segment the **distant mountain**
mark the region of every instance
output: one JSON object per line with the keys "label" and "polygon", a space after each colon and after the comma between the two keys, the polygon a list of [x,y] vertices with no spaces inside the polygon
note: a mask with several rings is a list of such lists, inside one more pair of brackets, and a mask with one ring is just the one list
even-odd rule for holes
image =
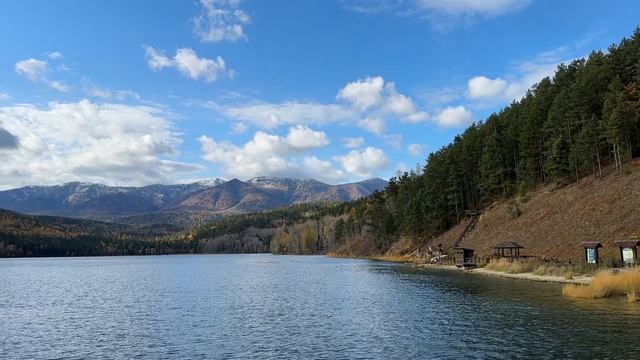
{"label": "distant mountain", "polygon": [[0,191],[0,208],[31,214],[50,215],[61,215],[73,217],[94,218],[115,221],[127,217],[123,222],[148,223],[162,219],[162,222],[170,222],[171,214],[181,214],[180,224],[184,224],[185,214],[194,214],[194,218],[201,219],[221,214],[255,212],[293,204],[324,201],[348,201],[369,195],[376,190],[383,190],[388,183],[381,179],[372,179],[350,184],[330,185],[315,180],[268,177],[258,177],[245,182],[235,179],[226,182],[219,179],[207,180],[189,184],[169,185],[152,185],[141,187],[115,187],[98,184],[74,182],[55,186],[30,186],[12,190]]}
{"label": "distant mountain", "polygon": [[188,184],[168,185],[152,185],[141,187],[120,187],[89,183],[74,182],[53,186],[31,186],[10,190],[0,191],[0,208],[31,214],[62,215],[80,217],[99,215],[131,215],[158,211],[192,193],[224,183],[222,179],[212,179]]}

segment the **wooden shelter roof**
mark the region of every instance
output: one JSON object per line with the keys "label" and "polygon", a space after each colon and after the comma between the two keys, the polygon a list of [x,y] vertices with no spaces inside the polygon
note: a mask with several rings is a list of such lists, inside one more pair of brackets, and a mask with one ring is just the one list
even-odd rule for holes
{"label": "wooden shelter roof", "polygon": [[619,241],[615,241],[615,243],[617,246],[627,248],[640,246],[640,240],[621,240]]}
{"label": "wooden shelter roof", "polygon": [[506,242],[500,243],[494,246],[493,248],[496,249],[520,249],[524,248],[523,246],[512,241],[508,241]]}
{"label": "wooden shelter roof", "polygon": [[581,245],[585,248],[600,248],[604,246],[600,243],[601,242],[596,241],[586,241],[581,243]]}

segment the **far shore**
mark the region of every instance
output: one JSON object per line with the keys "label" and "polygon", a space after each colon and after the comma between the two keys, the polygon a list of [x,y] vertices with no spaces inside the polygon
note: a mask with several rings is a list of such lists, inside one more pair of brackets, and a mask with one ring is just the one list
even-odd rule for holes
{"label": "far shore", "polygon": [[[410,265],[423,269],[433,269],[448,270],[463,271],[469,273],[523,280],[558,283],[565,284],[574,284],[585,285],[590,283],[593,277],[586,275],[576,275],[569,279],[561,276],[545,275],[538,275],[531,273],[508,273],[481,268],[465,270],[461,270],[455,265],[425,263],[417,260],[413,257],[407,256],[394,256],[382,255],[384,256],[366,257],[353,257],[356,258],[363,258],[373,260],[404,263]],[[333,254],[327,256],[338,257],[346,257]]]}

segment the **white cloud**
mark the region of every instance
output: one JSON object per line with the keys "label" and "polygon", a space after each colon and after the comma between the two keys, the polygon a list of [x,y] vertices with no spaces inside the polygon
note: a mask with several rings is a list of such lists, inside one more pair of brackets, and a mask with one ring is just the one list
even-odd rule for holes
{"label": "white cloud", "polygon": [[492,79],[484,76],[475,76],[468,81],[467,88],[467,94],[470,99],[485,102],[476,105],[492,106],[498,103],[508,102],[521,99],[532,86],[544,78],[553,76],[558,66],[562,63],[570,63],[574,58],[568,55],[570,48],[566,47],[561,47],[554,50],[545,52],[538,54],[532,58],[518,63],[506,72],[504,76]]}
{"label": "white cloud", "polygon": [[492,17],[501,15],[522,9],[532,1],[528,0],[414,0],[415,5],[424,10],[438,14],[442,14],[452,16],[463,16],[468,17],[477,16]]}
{"label": "white cloud", "polygon": [[365,143],[365,139],[362,137],[346,137],[342,139],[342,141],[344,146],[350,148],[354,149],[362,147]]}
{"label": "white cloud", "polygon": [[389,160],[385,153],[380,149],[373,147],[368,147],[362,150],[353,150],[342,156],[336,157],[336,160],[340,162],[345,170],[349,173],[362,178],[371,177],[377,172],[385,168],[389,165]]}
{"label": "white cloud", "polygon": [[338,181],[344,179],[344,173],[340,170],[336,169],[333,163],[329,161],[320,159],[314,156],[310,156],[308,157],[304,157],[303,164],[307,170],[309,175],[317,180],[331,182]]}
{"label": "white cloud", "polygon": [[204,105],[220,112],[228,118],[238,121],[251,123],[263,129],[272,129],[284,125],[304,124],[311,125],[320,125],[349,120],[355,120],[358,116],[351,109],[337,104],[325,104],[310,102],[304,102],[289,101],[280,103],[252,102],[237,105],[225,106],[210,102]]}
{"label": "white cloud", "polygon": [[247,36],[244,30],[244,26],[250,23],[251,19],[249,15],[239,7],[241,0],[199,0],[201,13],[192,19],[194,24],[193,30],[195,34],[201,41],[213,43],[224,41],[234,42],[240,40],[247,40]]}
{"label": "white cloud", "polygon": [[309,177],[325,180],[336,179],[337,172],[327,170],[332,163],[312,157],[303,156],[307,151],[324,147],[330,143],[324,132],[313,130],[301,124],[290,128],[286,136],[274,135],[259,131],[254,134],[253,138],[242,146],[238,146],[229,142],[218,142],[210,137],[202,135],[198,140],[201,144],[203,159],[219,165],[223,173],[228,177],[236,177],[245,179],[260,176]]}
{"label": "white cloud", "polygon": [[215,81],[220,74],[231,74],[226,68],[225,61],[219,56],[214,59],[199,57],[193,49],[187,48],[181,48],[177,50],[175,56],[171,57],[166,56],[162,51],[159,51],[149,46],[144,47],[146,54],[148,66],[153,70],[158,71],[168,67],[172,67],[180,71],[183,75],[195,80],[202,79],[209,82]]}
{"label": "white cloud", "polygon": [[204,102],[203,106],[210,108],[220,113],[229,119],[234,121],[253,124],[264,129],[271,129],[286,125],[302,124],[309,125],[324,125],[334,123],[340,123],[344,125],[357,125],[372,133],[382,135],[387,121],[396,120],[411,123],[423,122],[429,119],[428,115],[419,109],[411,98],[398,92],[392,82],[385,83],[384,79],[379,76],[351,82],[338,91],[336,98],[344,103],[322,103],[307,101],[286,101],[279,103],[273,103],[258,101],[247,101],[243,103],[229,104],[220,104],[212,101]]}
{"label": "white cloud", "polygon": [[96,104],[84,99],[76,103],[51,103],[47,106],[21,105],[0,107],[0,120],[4,129],[12,134],[19,140],[20,146],[7,158],[3,159],[3,165],[0,169],[0,189],[36,184],[46,185],[72,181],[86,181],[124,185],[140,185],[173,182],[178,173],[201,170],[201,166],[170,160],[177,154],[181,139],[159,108],[113,104]]}
{"label": "white cloud", "polygon": [[11,99],[11,96],[9,94],[0,92],[0,101],[7,101]]}
{"label": "white cloud", "polygon": [[58,60],[63,58],[64,57],[63,54],[58,51],[51,51],[46,53],[45,53],[50,59],[54,60]]}
{"label": "white cloud", "polygon": [[346,101],[353,109],[363,114],[375,117],[391,116],[396,117],[403,121],[414,123],[428,120],[428,115],[420,110],[411,98],[398,92],[393,82],[385,82],[383,78],[378,76],[358,80],[349,83],[338,92],[337,99]]}
{"label": "white cloud", "polygon": [[393,148],[398,149],[402,147],[403,140],[403,136],[400,134],[391,134],[387,135],[383,135],[383,137],[387,144]]}
{"label": "white cloud", "polygon": [[409,154],[410,155],[415,157],[416,156],[424,156],[424,151],[425,153],[426,146],[422,144],[413,143],[413,144],[408,145],[407,150]]}
{"label": "white cloud", "polygon": [[494,98],[498,96],[502,96],[508,87],[508,83],[504,80],[500,78],[492,79],[488,78],[484,76],[476,76],[468,81],[468,91],[469,97],[473,99],[484,98]]}
{"label": "white cloud", "polygon": [[360,120],[358,123],[359,126],[368,131],[374,134],[379,135],[383,135],[386,127],[385,121],[378,117],[371,117]]}
{"label": "white cloud", "polygon": [[329,145],[329,141],[325,133],[319,131],[315,131],[305,126],[301,125],[297,125],[297,126],[290,128],[289,132],[286,138],[287,143],[294,148],[299,149],[309,149],[321,147]]}
{"label": "white cloud", "polygon": [[49,86],[56,90],[60,91],[61,92],[69,92],[72,88],[68,84],[58,81],[54,80],[49,82]]}
{"label": "white cloud", "polygon": [[449,106],[439,112],[435,117],[436,122],[439,126],[446,127],[463,127],[471,124],[474,120],[472,113],[463,106],[454,106],[456,107]]}
{"label": "white cloud", "polygon": [[48,71],[48,65],[46,61],[39,60],[32,58],[20,61],[15,64],[15,71],[19,74],[24,76],[31,81],[35,82],[43,78]]}
{"label": "white cloud", "polygon": [[139,94],[131,90],[111,90],[107,88],[101,87],[95,84],[89,80],[85,78],[82,82],[83,82],[83,89],[86,94],[90,96],[99,98],[107,101],[116,100],[123,101],[129,98],[136,100],[140,100],[141,98]]}
{"label": "white cloud", "polygon": [[337,98],[347,101],[357,109],[363,111],[375,106],[379,106],[383,99],[382,93],[384,89],[384,81],[382,77],[371,77],[364,79],[348,83],[347,85],[338,92]]}
{"label": "white cloud", "polygon": [[518,11],[526,7],[533,0],[342,0],[346,8],[352,10],[363,13],[375,13],[385,11],[391,11],[401,16],[414,16],[422,18],[429,21],[436,27],[447,27],[461,20],[466,21],[473,20],[477,18],[491,18]]}
{"label": "white cloud", "polygon": [[30,58],[25,60],[19,61],[15,64],[14,68],[17,73],[24,76],[32,82],[42,82],[54,89],[61,92],[69,92],[72,88],[68,85],[60,81],[55,80],[51,80],[47,77],[50,70],[47,62],[46,61]]}
{"label": "white cloud", "polygon": [[245,124],[241,122],[235,122],[231,127],[231,133],[236,135],[241,134],[247,131],[248,130],[248,126]]}

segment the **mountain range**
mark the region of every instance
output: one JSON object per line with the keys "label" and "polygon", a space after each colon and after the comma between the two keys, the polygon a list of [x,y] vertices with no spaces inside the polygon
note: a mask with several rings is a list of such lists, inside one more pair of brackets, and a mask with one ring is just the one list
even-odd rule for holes
{"label": "mountain range", "polygon": [[83,218],[110,219],[128,217],[145,220],[132,222],[152,222],[153,213],[164,219],[170,213],[203,213],[214,215],[255,212],[292,204],[323,201],[348,201],[369,195],[376,190],[382,190],[388,183],[384,180],[377,178],[349,184],[331,185],[310,179],[298,179],[267,177],[257,177],[245,182],[235,179],[228,181],[213,179],[186,184],[168,185],[152,185],[141,187],[121,187],[90,183],[74,182],[53,186],[30,186],[10,190],[0,191],[0,208],[31,214],[46,215],[58,215]]}

